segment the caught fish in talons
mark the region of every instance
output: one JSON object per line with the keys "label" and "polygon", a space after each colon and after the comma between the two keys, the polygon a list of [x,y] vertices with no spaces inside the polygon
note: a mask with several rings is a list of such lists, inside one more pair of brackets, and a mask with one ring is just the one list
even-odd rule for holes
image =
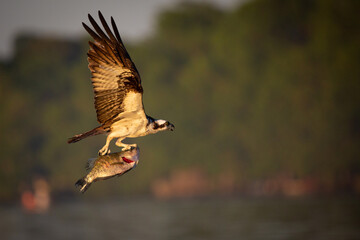
{"label": "caught fish in talons", "polygon": [[84,193],[90,186],[94,182],[100,180],[104,180],[112,177],[121,175],[129,171],[135,167],[138,163],[139,159],[139,153],[140,151],[138,147],[128,150],[101,156],[97,157],[99,158],[90,159],[87,164],[88,174],[84,177],[78,180],[75,184],[75,186],[79,187],[80,192]]}

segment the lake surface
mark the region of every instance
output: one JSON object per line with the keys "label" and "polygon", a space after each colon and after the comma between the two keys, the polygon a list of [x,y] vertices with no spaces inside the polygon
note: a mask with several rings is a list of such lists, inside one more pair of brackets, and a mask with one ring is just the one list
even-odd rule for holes
{"label": "lake surface", "polygon": [[0,239],[62,239],[88,239],[144,239],[148,240],[177,239],[244,239],[248,240],[285,239],[305,240],[309,239],[324,240],[335,240],[360,239],[360,198],[342,197],[344,198],[325,198],[291,199],[227,198],[163,201],[142,198],[129,200],[86,201],[82,199],[57,203],[53,204],[48,212],[43,214],[33,214],[27,213],[17,206],[8,207],[0,206]]}

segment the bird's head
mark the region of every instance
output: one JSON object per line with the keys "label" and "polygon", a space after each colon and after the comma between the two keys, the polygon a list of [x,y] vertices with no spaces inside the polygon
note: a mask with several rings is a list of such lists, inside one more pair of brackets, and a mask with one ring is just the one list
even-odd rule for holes
{"label": "bird's head", "polygon": [[175,126],[168,121],[160,119],[156,119],[156,120],[150,122],[148,126],[148,130],[152,133],[158,132],[161,131],[168,130],[173,131],[175,128]]}

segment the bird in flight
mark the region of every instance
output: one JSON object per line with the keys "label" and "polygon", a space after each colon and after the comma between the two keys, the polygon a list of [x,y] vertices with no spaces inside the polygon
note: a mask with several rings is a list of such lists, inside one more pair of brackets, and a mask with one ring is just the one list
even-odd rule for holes
{"label": "bird in flight", "polygon": [[89,42],[90,48],[87,54],[93,89],[94,93],[95,105],[99,126],[87,132],[80,134],[68,139],[68,143],[74,143],[87,137],[102,134],[107,134],[106,144],[99,151],[99,155],[104,155],[110,153],[109,146],[112,139],[117,138],[116,145],[123,148],[123,151],[131,149],[131,147],[137,147],[137,144],[126,144],[122,142],[125,138],[135,138],[162,131],[169,130],[173,131],[175,127],[168,121],[151,117],[145,113],[143,103],[143,90],[140,76],[125,47],[122,41],[114,20],[111,16],[112,31],[99,10],[99,18],[105,32],[101,28],[89,13],[88,17],[94,31],[83,22],[84,27],[94,40]]}

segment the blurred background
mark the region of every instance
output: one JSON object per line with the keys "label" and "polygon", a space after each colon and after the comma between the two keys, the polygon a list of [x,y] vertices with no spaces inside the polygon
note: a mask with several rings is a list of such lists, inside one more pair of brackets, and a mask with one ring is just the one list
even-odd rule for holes
{"label": "blurred background", "polygon": [[[3,239],[98,239],[102,237],[121,237],[130,239],[360,239],[360,26],[360,1],[315,0],[183,1],[172,0],[136,1],[124,0],[84,1],[6,0],[0,2],[0,123],[0,228]],[[141,150],[139,166],[123,176],[96,183],[82,196],[73,184],[86,174],[84,166],[89,158],[95,157],[105,141],[105,136],[92,137],[71,145],[66,144],[67,138],[97,126],[92,89],[86,56],[89,37],[80,22],[88,23],[87,14],[91,14],[96,18],[100,9],[107,20],[113,15],[126,46],[142,77],[145,109],[151,116],[166,119],[175,124],[177,130],[130,140],[137,143]],[[112,152],[119,150],[112,144]]]}

